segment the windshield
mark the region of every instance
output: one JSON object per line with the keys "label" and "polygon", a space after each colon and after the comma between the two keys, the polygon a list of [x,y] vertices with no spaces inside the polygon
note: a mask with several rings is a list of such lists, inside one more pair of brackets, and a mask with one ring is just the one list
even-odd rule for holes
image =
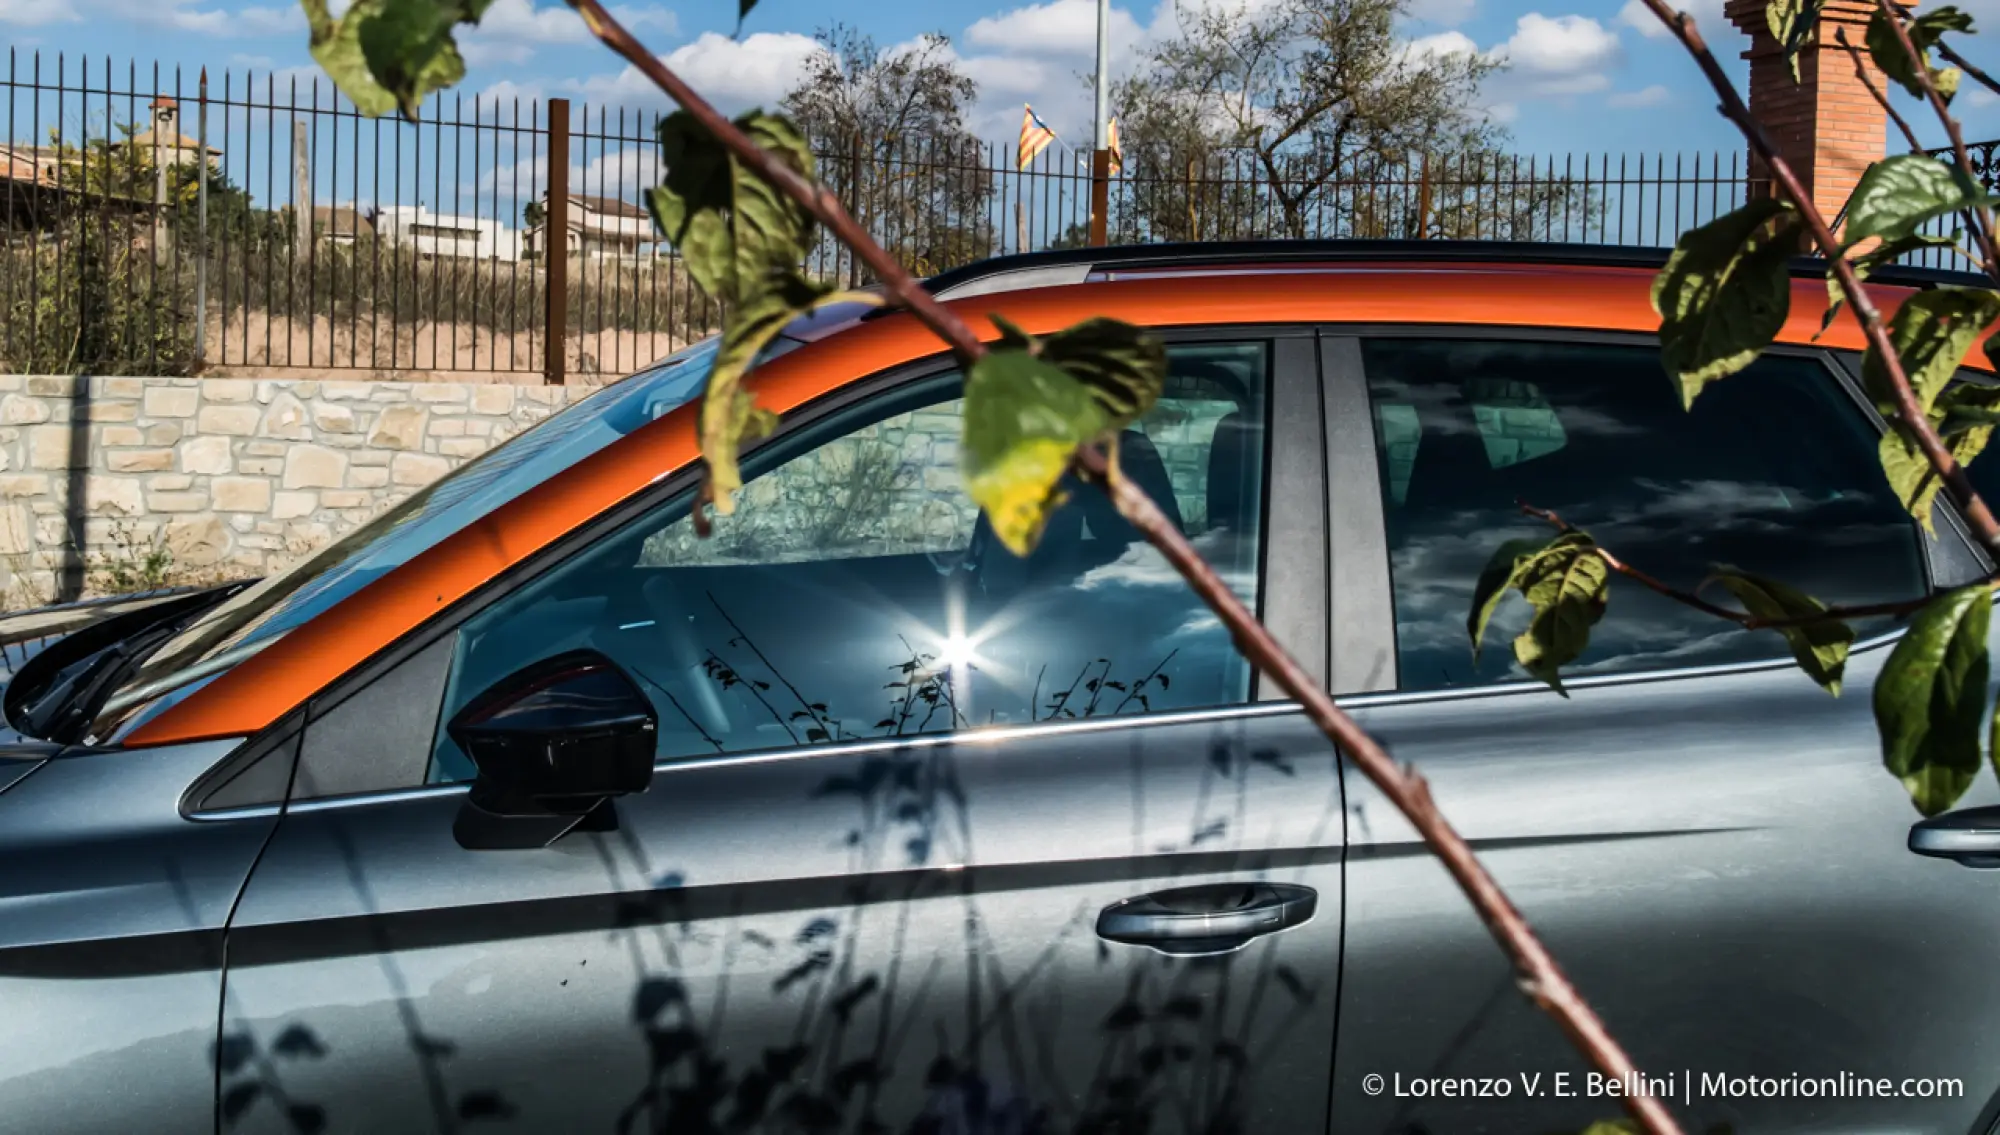
{"label": "windshield", "polygon": [[598,391],[465,464],[319,552],[241,592],[185,628],[146,659],[105,702],[104,719],[91,731],[100,737],[126,709],[156,694],[166,695],[124,725],[135,726],[196,688],[195,680],[221,672],[532,487],[694,398],[701,390],[718,346],[713,338],[685,349],[650,369]]}

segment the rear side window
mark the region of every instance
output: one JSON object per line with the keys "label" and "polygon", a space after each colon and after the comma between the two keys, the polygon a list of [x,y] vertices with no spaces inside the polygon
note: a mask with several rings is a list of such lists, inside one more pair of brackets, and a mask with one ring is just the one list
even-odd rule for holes
{"label": "rear side window", "polygon": [[[944,376],[869,402],[754,453],[737,511],[697,538],[683,502],[664,506],[593,544],[468,620],[457,637],[443,718],[504,676],[541,658],[586,645],[609,655],[649,693],[658,714],[663,758],[942,732],[991,724],[1061,721],[1235,704],[1248,700],[1251,674],[1220,624],[1157,553],[1095,491],[1076,484],[1031,558],[1018,559],[999,546],[960,483],[958,449],[964,407],[956,376]],[[1244,599],[1255,605],[1262,535],[1269,344],[1260,341],[1174,345],[1165,397],[1120,437],[1120,465],[1196,543]],[[470,764],[440,729],[429,779],[450,782],[471,776]]]}
{"label": "rear side window", "polygon": [[[1860,603],[1922,595],[1927,583],[1918,529],[1893,497],[1877,461],[1875,431],[1829,369],[1814,357],[1776,355],[1708,389],[1688,411],[1660,364],[1657,348],[1564,343],[1381,339],[1362,346],[1375,417],[1394,596],[1400,689],[1421,690],[1524,679],[1512,656],[1511,639],[1525,628],[1531,610],[1516,594],[1502,601],[1476,663],[1465,627],[1473,586],[1489,555],[1506,539],[1549,537],[1552,528],[1522,515],[1516,501],[1555,511],[1626,560],[1678,588],[1696,589],[1719,564],[1775,577],[1831,603]],[[1566,672],[1580,675],[1788,657],[1776,632],[1746,632],[1655,594],[1632,580],[1614,577],[1608,609],[1583,657]],[[1864,635],[1887,625],[1857,627]]]}

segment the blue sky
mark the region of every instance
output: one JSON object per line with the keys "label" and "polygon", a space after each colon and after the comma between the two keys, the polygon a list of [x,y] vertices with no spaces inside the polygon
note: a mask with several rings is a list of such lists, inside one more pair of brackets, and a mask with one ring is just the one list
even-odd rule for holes
{"label": "blue sky", "polygon": [[[1487,109],[1513,131],[1518,149],[1532,153],[1737,151],[1741,146],[1716,115],[1694,67],[1633,0],[1410,0],[1405,35],[1429,50],[1483,50],[1508,62],[1483,91]],[[1078,73],[1090,68],[1095,0],[1051,0],[1023,5],[987,0],[941,0],[887,4],[868,0],[764,0],[733,41],[734,0],[627,1],[615,8],[641,36],[720,102],[733,108],[772,100],[796,73],[815,26],[833,19],[852,23],[889,46],[930,30],[950,34],[966,69],[982,84],[982,102],[973,124],[988,136],[1003,137],[1018,123],[1020,102],[1030,100],[1065,138],[1089,137],[1088,101]],[[128,58],[196,69],[267,72],[311,75],[304,26],[296,8],[275,0],[0,0],[0,31],[19,52],[69,53],[111,58],[121,73]],[[530,98],[559,93],[615,107],[659,105],[645,83],[589,40],[575,15],[551,0],[495,0],[484,27],[465,40],[472,71],[464,90]],[[1147,39],[1172,26],[1174,0],[1118,0],[1113,21],[1118,67],[1127,66]],[[1743,39],[1720,18],[1721,0],[1682,0],[1690,3],[1738,77]],[[1967,98],[1968,131],[1976,138],[2000,133],[2000,108],[1989,99]],[[2000,0],[1959,0],[1992,23],[2000,21]],[[1242,0],[1180,0],[1217,5]]]}

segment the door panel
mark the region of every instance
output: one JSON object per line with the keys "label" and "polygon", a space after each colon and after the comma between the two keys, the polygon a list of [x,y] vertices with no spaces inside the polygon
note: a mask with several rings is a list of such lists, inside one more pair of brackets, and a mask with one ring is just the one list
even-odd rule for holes
{"label": "door panel", "polygon": [[[493,1118],[516,1130],[952,1130],[950,1116],[1041,1118],[1017,1130],[1287,1130],[1317,1129],[1324,1111],[1341,918],[1339,777],[1324,741],[1296,712],[1275,707],[1109,729],[1069,724],[990,743],[944,741],[853,753],[663,765],[650,792],[619,803],[622,831],[573,834],[545,851],[466,852],[449,835],[460,790],[293,811],[262,862],[232,929],[228,1042],[269,1054],[267,1097],[323,1105],[334,1130],[449,1130],[458,1118]],[[1315,919],[1219,959],[1175,959],[1095,937],[1097,911],[1124,898],[1182,885],[1248,879],[1301,883],[1319,892]],[[256,1102],[231,1130],[287,1130],[280,1110]]]}
{"label": "door panel", "polygon": [[[2000,918],[1990,876],[1909,853],[1904,840],[1917,814],[1882,767],[1867,692],[1887,646],[1853,656],[1845,696],[1831,700],[1793,667],[1572,688],[1569,701],[1530,688],[1496,696],[1410,700],[1355,699],[1359,723],[1427,777],[1439,802],[1645,1073],[1671,1077],[1677,1111],[1694,1131],[1721,1122],[1751,1133],[1967,1132],[2000,1085],[1987,1022],[2000,1007],[2000,985],[1991,976]],[[1502,1132],[1575,1130],[1620,1112],[1616,1098],[1587,1098],[1586,1067],[1554,1023],[1517,992],[1506,960],[1456,887],[1386,801],[1359,775],[1348,778],[1351,841],[1347,945],[1334,1102],[1336,1132]],[[1703,1094],[1702,1076],[1839,1076],[1959,1078],[1961,1098],[1721,1098]],[[1416,1098],[1413,1078],[1498,1076],[1512,1082],[1512,1098]],[[1965,807],[2000,798],[1984,777]],[[1363,1089],[1369,1073],[1390,1080],[1380,1096]],[[1518,1077],[1540,1073],[1540,1095],[1531,1097]],[[1554,1095],[1559,1071],[1577,1096]]]}
{"label": "door panel", "polygon": [[[747,461],[746,506],[702,542],[667,496],[497,596],[453,629],[443,716],[517,668],[579,645],[597,648],[642,683],[658,714],[663,759],[648,792],[619,800],[616,832],[576,832],[538,851],[467,852],[450,833],[471,763],[446,739],[433,752],[380,754],[382,767],[430,767],[431,788],[291,805],[232,923],[227,1043],[274,1057],[223,1084],[223,1110],[238,1128],[280,1130],[284,1098],[320,1102],[337,1130],[441,1130],[473,1118],[522,1130],[1150,1132],[1306,1131],[1324,1128],[1340,944],[1342,812],[1333,750],[1291,706],[1261,703],[1224,630],[1098,496],[1078,485],[1031,558],[1016,560],[994,545],[956,487],[956,385],[930,375],[885,384],[878,396],[792,430]],[[1122,462],[1322,673],[1326,630],[1320,404],[1309,335],[1217,334],[1171,347],[1167,395],[1121,439]],[[1183,958],[1099,939],[1098,913],[1117,902],[1181,888],[1260,881],[1305,885],[1318,896],[1313,919],[1220,956]],[[306,730],[347,728],[358,752],[380,743],[337,707]]]}
{"label": "door panel", "polygon": [[275,821],[269,814],[212,822],[187,821],[176,808],[184,792],[235,746],[224,740],[129,752],[72,752],[48,761],[0,795],[0,1059],[0,1127],[22,1132],[213,1131],[217,1011],[222,988],[223,929],[230,909]]}

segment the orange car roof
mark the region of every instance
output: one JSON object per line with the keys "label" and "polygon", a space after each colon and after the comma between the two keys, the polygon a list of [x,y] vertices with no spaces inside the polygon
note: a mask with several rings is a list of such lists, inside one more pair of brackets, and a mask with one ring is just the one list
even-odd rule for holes
{"label": "orange car roof", "polygon": [[[1648,299],[1654,271],[1628,267],[1515,264],[1414,264],[1404,261],[1271,271],[1132,275],[1118,280],[974,296],[949,304],[988,337],[996,334],[984,316],[995,311],[1033,333],[1051,332],[1092,314],[1155,327],[1321,323],[1438,324],[1652,332],[1659,324]],[[695,405],[691,404],[619,440],[467,526],[230,669],[134,730],[124,743],[139,746],[250,735],[268,726],[343,675],[498,575],[597,515],[696,460]],[[853,325],[766,363],[749,381],[761,404],[782,414],[871,374],[942,352],[939,341],[907,314],[891,313]],[[1780,343],[1811,343],[1827,299],[1823,281],[1800,279]],[[1842,318],[1817,341],[1823,346],[1859,349],[1865,344],[1852,318]],[[1882,306],[1893,308],[1909,290],[1870,285]],[[1977,349],[1969,365],[1988,365]]]}

